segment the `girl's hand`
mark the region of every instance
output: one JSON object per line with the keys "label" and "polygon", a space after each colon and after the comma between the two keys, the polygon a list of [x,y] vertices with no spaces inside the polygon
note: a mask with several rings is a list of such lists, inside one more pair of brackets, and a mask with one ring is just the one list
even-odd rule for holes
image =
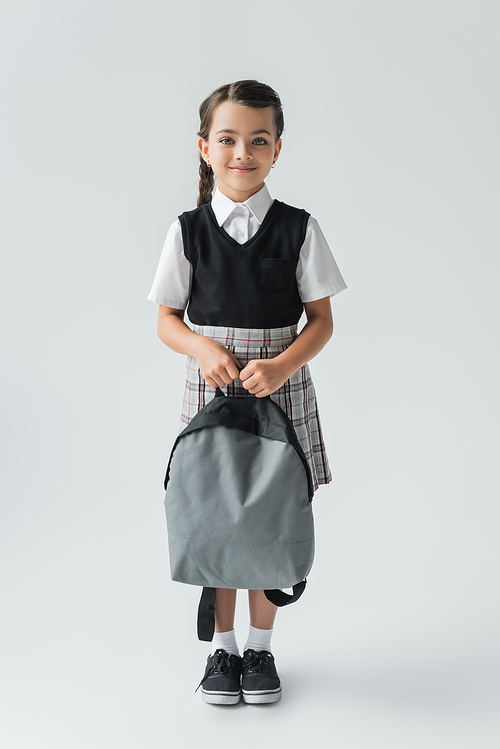
{"label": "girl's hand", "polygon": [[213,388],[219,387],[223,387],[239,377],[241,366],[236,356],[226,348],[217,342],[207,337],[200,336],[200,341],[196,343],[199,348],[196,353],[196,359],[203,379]]}
{"label": "girl's hand", "polygon": [[292,374],[277,357],[272,359],[265,359],[251,360],[239,374],[241,380],[244,388],[258,397],[264,397],[278,390],[283,384]]}

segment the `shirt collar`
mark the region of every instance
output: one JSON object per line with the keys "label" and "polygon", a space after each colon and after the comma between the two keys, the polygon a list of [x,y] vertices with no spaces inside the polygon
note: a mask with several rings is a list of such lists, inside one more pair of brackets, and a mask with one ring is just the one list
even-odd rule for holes
{"label": "shirt collar", "polygon": [[217,186],[211,204],[219,226],[222,226],[237,206],[242,204],[247,206],[251,214],[255,217],[260,225],[273,201],[270,195],[265,182],[263,187],[246,201],[239,203],[233,201],[222,193]]}

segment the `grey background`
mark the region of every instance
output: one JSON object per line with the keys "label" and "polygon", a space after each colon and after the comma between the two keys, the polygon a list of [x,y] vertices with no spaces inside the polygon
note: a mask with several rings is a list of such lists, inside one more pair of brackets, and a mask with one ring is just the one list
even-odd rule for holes
{"label": "grey background", "polygon": [[[245,748],[281,739],[294,748],[306,742],[349,749],[498,747],[499,648],[498,455],[498,6],[495,2],[365,1],[238,3],[22,0],[1,10],[2,170],[1,379],[2,406],[1,629],[1,742],[10,749],[195,746],[218,747],[223,740]],[[330,343],[311,363],[335,481],[314,495],[318,553],[304,599],[278,614],[272,643],[285,690],[282,702],[268,708],[245,706],[225,710],[204,705],[194,690],[202,674],[208,647],[195,638],[196,589],[169,581],[162,483],[167,457],[177,431],[184,380],[184,358],[166,348],[156,336],[157,306],[146,300],[168,226],[180,212],[195,206],[197,177],[196,133],[199,101],[220,84],[246,77],[261,79],[279,90],[285,109],[284,147],[268,183],[272,196],[309,210],[321,223],[349,288],[332,301],[336,330]],[[236,626],[240,647],[247,636],[247,603],[240,593]]]}

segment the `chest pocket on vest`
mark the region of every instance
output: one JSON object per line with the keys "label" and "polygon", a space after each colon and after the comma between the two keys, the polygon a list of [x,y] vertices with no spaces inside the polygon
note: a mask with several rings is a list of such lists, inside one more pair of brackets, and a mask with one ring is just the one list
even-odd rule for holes
{"label": "chest pocket on vest", "polygon": [[295,275],[295,265],[292,260],[279,258],[269,258],[263,257],[260,261],[260,284],[272,290],[285,290],[291,288]]}

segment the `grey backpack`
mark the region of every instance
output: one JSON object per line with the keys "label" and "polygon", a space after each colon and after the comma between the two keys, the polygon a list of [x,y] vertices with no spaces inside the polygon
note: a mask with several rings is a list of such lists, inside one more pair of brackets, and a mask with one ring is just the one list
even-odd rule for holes
{"label": "grey backpack", "polygon": [[[171,452],[164,482],[169,555],[172,580],[204,587],[198,611],[198,637],[202,640],[212,641],[214,629],[215,588],[262,589],[270,600],[279,607],[296,601],[303,591],[314,557],[314,529],[311,502],[314,490],[309,465],[288,415],[269,397],[226,397],[218,387],[215,397],[194,416],[188,426],[178,435]],[[280,588],[294,588],[291,596]]]}

